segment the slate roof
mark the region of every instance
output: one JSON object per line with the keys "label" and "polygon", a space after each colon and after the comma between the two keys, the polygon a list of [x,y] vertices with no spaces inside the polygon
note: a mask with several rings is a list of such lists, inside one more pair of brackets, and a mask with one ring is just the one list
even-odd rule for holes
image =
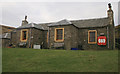
{"label": "slate roof", "polygon": [[65,25],[71,25],[71,24],[79,28],[83,28],[96,27],[101,27],[109,25],[109,21],[108,17],[104,17],[106,18],[100,18],[92,19],[78,20],[71,20],[69,21],[65,19],[57,22],[47,23],[42,23],[38,24],[32,23],[22,26],[18,27],[19,28],[31,28],[32,27],[44,30],[48,30],[48,27],[51,26]]}
{"label": "slate roof", "polygon": [[44,30],[48,30],[48,25],[52,23],[41,23],[37,25],[41,25],[44,29]]}
{"label": "slate roof", "polygon": [[48,30],[48,24],[52,24],[50,23],[42,23],[38,24],[34,23],[31,23],[23,26],[17,27],[20,28],[34,28],[32,27],[44,30]]}
{"label": "slate roof", "polygon": [[23,26],[18,27],[18,29],[21,28],[19,29],[24,28],[35,28],[44,30],[44,27],[40,25],[33,23],[28,24]]}
{"label": "slate roof", "polygon": [[10,39],[11,38],[11,34],[9,33],[5,33],[1,35],[0,34],[0,38],[5,38]]}
{"label": "slate roof", "polygon": [[53,26],[64,25],[68,25],[73,24],[71,22],[65,19],[63,20],[61,20],[61,21],[49,24],[48,26]]}
{"label": "slate roof", "polygon": [[69,21],[65,19],[55,23],[50,24],[47,26],[53,26],[64,25],[68,25],[72,24],[77,27],[79,28],[83,28],[94,27],[100,27],[107,26],[109,23],[109,19],[106,17],[104,18],[91,19],[79,20],[73,20]]}
{"label": "slate roof", "polygon": [[109,20],[106,16],[106,18],[101,18],[93,19],[79,20],[73,20],[71,21],[76,27],[81,28],[95,27],[101,27],[109,25]]}

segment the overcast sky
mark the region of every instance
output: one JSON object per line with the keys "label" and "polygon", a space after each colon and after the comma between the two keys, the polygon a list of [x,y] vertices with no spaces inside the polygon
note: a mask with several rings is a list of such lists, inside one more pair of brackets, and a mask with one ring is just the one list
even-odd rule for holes
{"label": "overcast sky", "polygon": [[[27,15],[28,17],[28,19],[27,19],[30,24],[31,22],[38,23],[43,23],[56,22],[64,19],[73,20],[89,19],[98,18],[102,18],[107,17],[108,3],[110,2],[4,2],[6,3],[2,3],[2,5],[0,9],[0,14],[2,17],[0,20],[1,20],[0,24],[3,24],[9,26],[17,27],[21,25],[22,21],[23,19],[24,21],[24,16]],[[118,24],[118,20],[118,2],[111,2],[113,11],[114,11],[114,15],[115,25],[116,25],[120,24],[120,21],[119,22]],[[120,17],[119,19],[120,20]]]}

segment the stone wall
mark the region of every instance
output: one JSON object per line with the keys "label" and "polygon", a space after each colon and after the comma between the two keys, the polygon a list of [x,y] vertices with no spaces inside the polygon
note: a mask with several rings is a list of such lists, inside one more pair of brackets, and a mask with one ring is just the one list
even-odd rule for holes
{"label": "stone wall", "polygon": [[[113,49],[113,45],[111,40],[113,39],[110,39],[114,36],[108,33],[112,33],[111,32],[110,30],[107,30],[107,26],[105,27],[101,27],[87,28],[79,28],[79,29],[73,26],[74,25],[70,25],[68,26],[60,26],[50,27],[50,46],[49,44],[50,48],[54,48],[58,45],[60,45],[64,44],[64,49],[67,49],[68,50],[72,48],[78,48],[79,45],[82,45],[82,48],[86,50],[90,49],[91,50],[95,50],[96,49],[97,50],[106,49],[110,48],[108,49]],[[100,46],[96,43],[97,44],[89,44],[88,41],[88,31],[90,30],[96,30],[97,32],[97,37],[100,36],[100,33],[104,33],[104,37],[105,35],[107,39],[106,45],[104,46]],[[64,41],[62,42],[55,42],[54,39],[55,32],[55,28],[64,28]],[[109,47],[108,45],[109,42]]]}
{"label": "stone wall", "polygon": [[[65,26],[60,26],[50,27],[50,30],[49,35],[50,33],[49,46],[51,48],[55,48],[57,44],[58,45],[61,45],[62,46],[63,44],[64,48],[64,49],[69,50],[72,48],[76,48],[77,47],[78,33],[77,35],[78,30],[75,26],[71,25],[67,25]],[[56,28],[64,28],[64,41],[62,42],[58,42],[54,41],[55,29]]]}
{"label": "stone wall", "polygon": [[109,30],[108,28],[109,32],[109,48],[111,49],[115,49],[115,28],[113,24],[108,26]]}
{"label": "stone wall", "polygon": [[46,48],[46,40],[45,33],[46,35],[45,31],[33,28],[31,30],[31,38],[32,36],[31,41],[29,38],[30,42],[31,45],[37,44],[42,46],[42,48]]}
{"label": "stone wall", "polygon": [[[33,47],[34,44],[37,44],[42,45],[42,48],[49,48],[53,49],[57,47],[58,46],[63,46],[64,49],[69,50],[72,48],[78,48],[79,45],[82,45],[82,48],[86,50],[89,49],[93,50],[95,49],[97,50],[106,49],[110,48],[108,49],[113,49],[114,47],[114,27],[112,26],[101,27],[87,28],[79,28],[79,29],[73,25],[66,25],[64,26],[55,26],[49,27],[50,31],[49,34],[49,38],[48,42],[50,43],[47,43],[47,33],[48,31],[47,30],[43,31],[45,30],[41,30],[34,28],[29,28],[28,31],[28,39],[26,43],[27,43],[27,48],[32,47]],[[107,40],[107,44],[104,46],[98,46],[96,42],[96,44],[88,44],[88,31],[91,30],[96,30],[97,32],[97,37],[100,36],[100,33],[104,33],[105,37],[106,35]],[[54,41],[55,29],[56,28],[64,28],[64,41],[62,42],[58,42]],[[19,46],[17,45],[21,42],[20,39],[21,33],[21,29],[16,29],[16,31],[11,33],[12,34],[11,43],[17,46]],[[109,43],[109,47],[108,45]]]}
{"label": "stone wall", "polygon": [[[99,27],[95,28],[89,28],[79,29],[79,44],[77,45],[82,45],[82,48],[86,50],[91,49],[92,50],[97,49],[95,50],[104,49],[108,49],[108,39],[107,40],[107,42],[105,46],[100,46],[96,44],[98,43],[94,44],[89,44],[88,41],[88,31],[91,30],[96,30],[97,32],[97,37],[100,36],[100,33],[104,33],[104,36],[106,36],[106,38],[108,38],[107,36],[108,36],[107,33],[107,27]],[[110,42],[110,41],[109,40],[109,42]]]}
{"label": "stone wall", "polygon": [[11,32],[11,43],[17,47],[18,47],[18,45],[20,41],[21,29],[16,29],[15,31]]}
{"label": "stone wall", "polygon": [[[26,42],[27,44],[27,48],[32,48],[34,44],[42,45],[43,48],[46,48],[47,47],[46,43],[46,39],[45,34],[46,36],[46,31],[41,30],[39,29],[33,28],[29,28],[28,31],[28,38]],[[16,31],[14,32],[12,32],[11,44],[12,42],[15,46],[16,45],[17,48],[18,46],[18,45],[21,41],[20,40],[21,34],[21,30],[24,30],[22,29],[16,29]]]}

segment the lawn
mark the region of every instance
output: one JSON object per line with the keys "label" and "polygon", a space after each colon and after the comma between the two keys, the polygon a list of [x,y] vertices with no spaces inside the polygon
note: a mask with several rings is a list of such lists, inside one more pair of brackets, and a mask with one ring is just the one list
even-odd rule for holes
{"label": "lawn", "polygon": [[5,72],[118,72],[118,50],[109,50],[95,51],[91,50],[87,51],[75,50],[53,50],[43,49],[41,50],[37,49],[13,48],[3,48],[2,51],[2,71]]}

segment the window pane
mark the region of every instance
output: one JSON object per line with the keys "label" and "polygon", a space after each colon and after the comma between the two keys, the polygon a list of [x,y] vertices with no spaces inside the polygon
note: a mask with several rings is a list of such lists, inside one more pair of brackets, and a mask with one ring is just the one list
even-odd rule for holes
{"label": "window pane", "polygon": [[56,40],[59,40],[59,36],[58,34]]}
{"label": "window pane", "polygon": [[23,40],[26,40],[26,31],[23,31]]}
{"label": "window pane", "polygon": [[56,37],[57,40],[62,40],[62,35],[57,35],[57,39]]}
{"label": "window pane", "polygon": [[56,35],[56,40],[62,40],[63,38],[62,39],[63,33],[63,29],[57,29],[57,35],[56,33],[57,37]]}
{"label": "window pane", "polygon": [[90,42],[95,42],[95,32],[89,32],[90,36],[89,35],[90,39]]}
{"label": "window pane", "polygon": [[57,29],[57,34],[62,34],[63,30],[64,29]]}

